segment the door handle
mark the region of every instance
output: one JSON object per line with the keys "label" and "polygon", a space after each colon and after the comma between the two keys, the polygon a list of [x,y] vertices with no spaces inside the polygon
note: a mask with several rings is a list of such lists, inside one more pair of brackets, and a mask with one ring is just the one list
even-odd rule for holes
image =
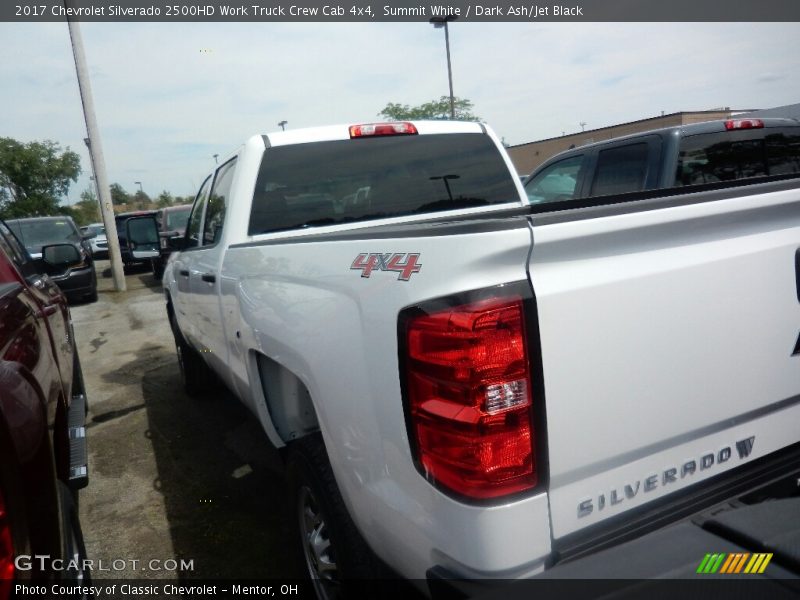
{"label": "door handle", "polygon": [[187,270],[179,270],[179,275],[183,277],[189,277],[189,271]]}
{"label": "door handle", "polygon": [[216,279],[215,274],[205,273],[201,275],[201,277],[202,281],[210,283],[215,283]]}
{"label": "door handle", "polygon": [[48,317],[56,313],[58,309],[58,305],[45,305],[42,309],[36,312],[36,317],[41,318]]}

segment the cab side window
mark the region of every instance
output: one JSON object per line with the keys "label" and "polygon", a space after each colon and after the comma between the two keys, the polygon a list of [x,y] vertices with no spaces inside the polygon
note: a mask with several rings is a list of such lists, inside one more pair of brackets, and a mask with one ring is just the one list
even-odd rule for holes
{"label": "cab side window", "polygon": [[530,203],[534,204],[569,200],[575,197],[577,184],[583,162],[584,155],[577,155],[560,161],[551,165],[530,179],[526,184],[525,189]]}
{"label": "cab side window", "polygon": [[209,199],[204,222],[203,234],[201,246],[213,246],[219,241],[224,223],[226,208],[235,170],[236,160],[235,158],[220,166],[217,172]]}
{"label": "cab side window", "polygon": [[648,144],[643,142],[611,148],[599,152],[595,175],[591,190],[591,196],[598,196],[639,191],[644,189],[648,170]]}
{"label": "cab side window", "polygon": [[209,176],[202,185],[195,200],[187,226],[186,234],[187,242],[187,248],[199,246],[203,213],[207,204],[208,192],[210,187],[211,177]]}

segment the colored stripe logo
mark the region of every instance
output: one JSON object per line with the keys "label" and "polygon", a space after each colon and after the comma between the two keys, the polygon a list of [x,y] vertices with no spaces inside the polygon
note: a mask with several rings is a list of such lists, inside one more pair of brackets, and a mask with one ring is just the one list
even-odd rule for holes
{"label": "colored stripe logo", "polygon": [[707,553],[698,567],[695,573],[702,574],[738,574],[742,573],[747,574],[762,574],[773,557],[773,553]]}

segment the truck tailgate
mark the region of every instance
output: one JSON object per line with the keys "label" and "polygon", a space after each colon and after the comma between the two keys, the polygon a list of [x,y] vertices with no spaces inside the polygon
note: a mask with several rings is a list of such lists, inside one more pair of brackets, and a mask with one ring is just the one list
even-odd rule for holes
{"label": "truck tailgate", "polygon": [[538,306],[546,408],[549,466],[549,489],[553,538],[557,539],[700,483],[800,440],[800,296],[797,259],[800,242],[800,190],[784,185],[766,194],[762,185],[738,188],[737,194],[698,195],[534,216],[530,276]]}

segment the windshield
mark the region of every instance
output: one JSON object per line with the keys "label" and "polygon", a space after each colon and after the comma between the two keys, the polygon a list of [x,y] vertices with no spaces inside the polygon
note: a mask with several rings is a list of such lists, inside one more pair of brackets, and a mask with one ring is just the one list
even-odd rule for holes
{"label": "windshield", "polygon": [[47,220],[19,221],[11,221],[7,223],[29,251],[38,253],[44,245],[64,242],[79,243],[81,239],[75,227],[71,221],[64,219],[49,219]]}
{"label": "windshield", "polygon": [[170,231],[173,230],[185,230],[191,210],[191,205],[178,209],[166,211],[166,229]]}
{"label": "windshield", "polygon": [[476,133],[380,137],[311,143],[271,148],[265,151],[255,189],[249,228],[249,235],[273,231],[481,206],[520,201],[513,177],[494,143],[487,135]]}

